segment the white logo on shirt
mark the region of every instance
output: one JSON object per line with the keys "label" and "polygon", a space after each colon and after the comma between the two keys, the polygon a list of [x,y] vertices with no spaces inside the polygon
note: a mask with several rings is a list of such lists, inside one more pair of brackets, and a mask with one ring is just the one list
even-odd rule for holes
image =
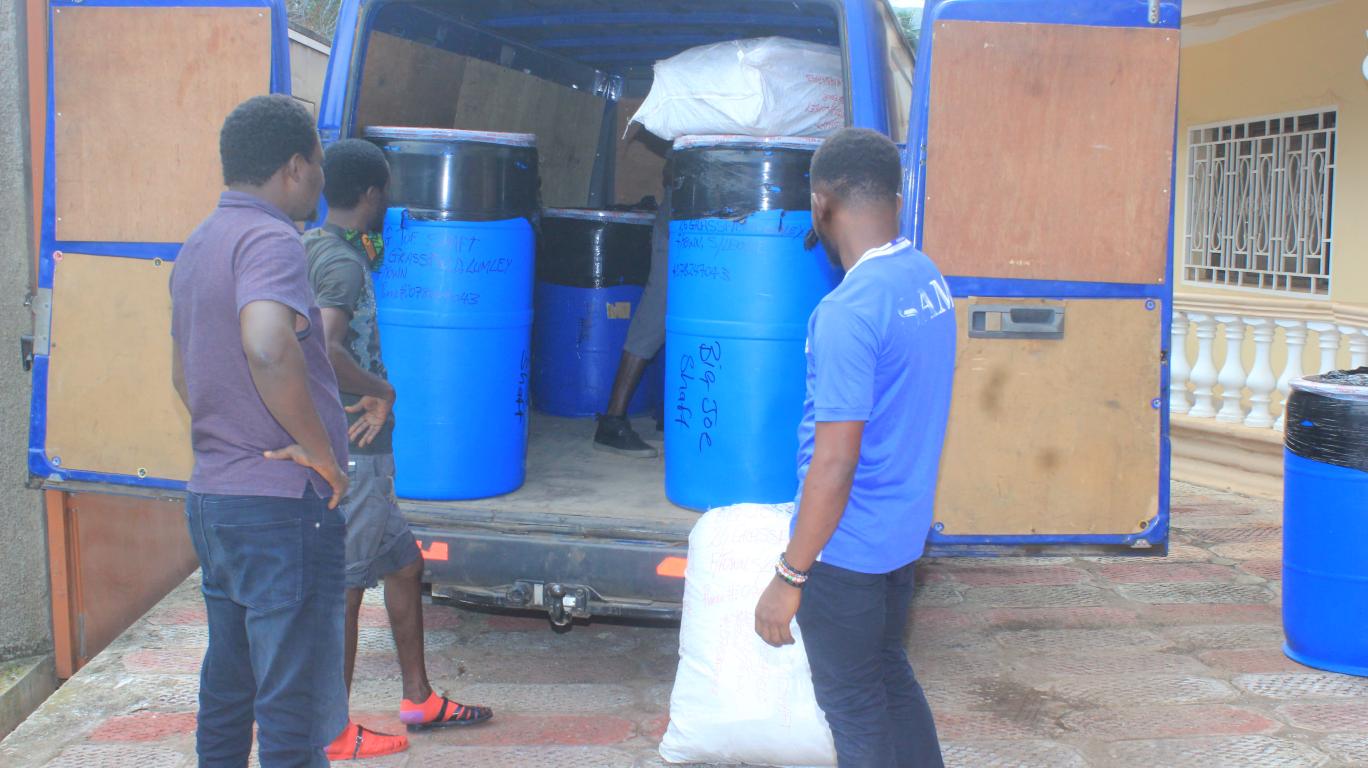
{"label": "white logo on shirt", "polygon": [[930,292],[923,290],[919,291],[920,307],[910,307],[898,311],[899,316],[906,319],[921,318],[926,320],[933,319],[954,308],[954,303],[948,288],[942,279],[929,281]]}

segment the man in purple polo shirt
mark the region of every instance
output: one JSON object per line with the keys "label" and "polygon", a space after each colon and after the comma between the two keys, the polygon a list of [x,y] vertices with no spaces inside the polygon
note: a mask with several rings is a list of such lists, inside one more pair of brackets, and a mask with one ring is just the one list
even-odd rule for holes
{"label": "man in purple polo shirt", "polygon": [[256,721],[261,765],[265,768],[327,766],[324,749],[347,725],[346,693],[342,677],[344,520],[335,508],[346,491],[347,430],[335,377],[327,355],[320,313],[313,301],[304,249],[294,222],[312,217],[324,182],[321,147],[309,112],[287,96],[256,96],[237,107],[224,122],[219,139],[225,191],[215,211],[191,234],[178,255],[171,279],[174,384],[190,413],[195,466],[188,485],[187,522],[202,571],[202,590],[207,609],[209,641],[201,671],[197,742],[200,766],[246,766]]}
{"label": "man in purple polo shirt", "polygon": [[937,768],[943,764],[932,713],[904,652],[903,639],[913,593],[915,561],[921,556],[931,524],[939,462],[948,417],[955,356],[955,313],[948,286],[932,261],[899,235],[901,173],[899,152],[887,137],[865,129],[845,129],[826,139],[810,165],[813,226],[831,260],[846,271],[842,283],[820,302],[808,322],[806,399],[799,434],[798,472],[800,487],[791,541],[776,565],[776,576],[756,606],[756,632],[774,646],[793,643],[790,625],[796,614],[810,665],[816,698],[832,730],[840,768]]}

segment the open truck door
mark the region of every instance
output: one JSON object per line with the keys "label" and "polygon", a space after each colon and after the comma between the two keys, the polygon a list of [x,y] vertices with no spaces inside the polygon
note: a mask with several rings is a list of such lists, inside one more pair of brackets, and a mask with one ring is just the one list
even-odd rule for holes
{"label": "open truck door", "polygon": [[912,239],[941,267],[956,298],[959,330],[956,379],[931,543],[940,553],[1055,552],[1107,549],[1163,554],[1167,546],[1169,465],[1167,371],[1171,286],[1173,160],[1181,9],[1177,0],[1040,0],[946,0],[929,3],[923,19],[907,164],[911,178],[904,219]]}
{"label": "open truck door", "polygon": [[177,503],[192,467],[188,417],[170,382],[171,358],[169,275],[182,241],[213,208],[222,187],[217,132],[232,107],[255,94],[289,91],[288,24],[281,0],[42,0],[30,3],[30,25],[43,32],[31,52],[33,164],[39,239],[37,279],[32,298],[35,325],[28,463],[32,484],[45,489],[54,646],[58,676],[69,677],[191,571],[195,562]]}
{"label": "open truck door", "polygon": [[289,93],[288,28],[284,4],[278,0],[177,0],[176,4],[122,0],[52,0],[48,6],[48,46],[39,279],[35,299],[36,329],[29,447],[29,473],[47,488],[149,494],[181,490],[192,468],[188,415],[172,387],[169,276],[182,241],[213,208],[223,187],[218,150],[218,133],[225,116],[243,99],[269,92]]}

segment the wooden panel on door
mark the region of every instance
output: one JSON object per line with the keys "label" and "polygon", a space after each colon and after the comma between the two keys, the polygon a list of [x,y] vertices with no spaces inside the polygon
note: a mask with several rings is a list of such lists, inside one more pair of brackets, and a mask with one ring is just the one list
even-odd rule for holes
{"label": "wooden panel on door", "polygon": [[66,253],[54,265],[54,310],[52,319],[46,445],[48,456],[63,469],[187,481],[193,464],[189,432],[190,418],[174,389],[171,378],[171,304],[168,286],[172,263],[153,260]]}
{"label": "wooden panel on door", "polygon": [[1168,263],[1168,238],[1179,37],[1177,30],[946,21],[935,24],[926,167],[924,248],[945,274],[957,276],[1145,284],[1163,284]]}
{"label": "wooden panel on door", "polygon": [[236,105],[251,97],[271,91],[271,9],[264,7],[64,7],[54,10],[53,45],[56,238],[66,241],[179,243],[212,211],[223,187],[218,142],[222,122]]}
{"label": "wooden panel on door", "polygon": [[[935,518],[945,535],[1127,534],[1143,532],[1158,512],[1161,452],[1160,349],[1164,307],[1155,301],[1097,299],[1054,301],[1035,299],[970,298],[957,300],[958,338],[956,378],[948,431],[942,459]],[[1047,323],[1029,315],[1050,312],[1059,317],[1058,333],[1050,333]],[[1011,326],[1010,310],[1018,309],[1024,324]]]}

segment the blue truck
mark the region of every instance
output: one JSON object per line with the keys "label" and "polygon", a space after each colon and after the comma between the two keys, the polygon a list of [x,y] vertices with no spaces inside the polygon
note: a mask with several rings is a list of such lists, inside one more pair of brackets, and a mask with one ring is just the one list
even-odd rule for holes
{"label": "blue truck", "polygon": [[[1174,138],[1181,7],[1177,0],[927,0],[918,51],[910,49],[886,0],[342,0],[317,122],[325,145],[379,124],[535,133],[541,156],[542,196],[547,207],[605,207],[634,201],[659,188],[665,146],[627,124],[651,86],[653,63],[697,45],[774,35],[836,46],[844,62],[845,123],[882,131],[905,146],[904,232],[941,266],[955,295],[960,332],[956,387],[929,550],[937,555],[1163,554],[1168,542],[1168,377]],[[219,188],[215,139],[222,116],[241,99],[267,90],[289,92],[288,24],[282,0],[51,0],[40,270],[35,298],[34,385],[28,464],[36,486],[59,490],[178,499],[189,471],[188,420],[170,388],[167,277],[183,236],[207,213]],[[665,501],[661,463],[610,458],[590,451],[592,425],[538,416],[532,420],[526,485],[513,495],[473,502],[400,501],[420,540],[433,595],[467,604],[545,612],[557,626],[590,617],[671,618],[679,616],[688,534],[697,516]]]}

